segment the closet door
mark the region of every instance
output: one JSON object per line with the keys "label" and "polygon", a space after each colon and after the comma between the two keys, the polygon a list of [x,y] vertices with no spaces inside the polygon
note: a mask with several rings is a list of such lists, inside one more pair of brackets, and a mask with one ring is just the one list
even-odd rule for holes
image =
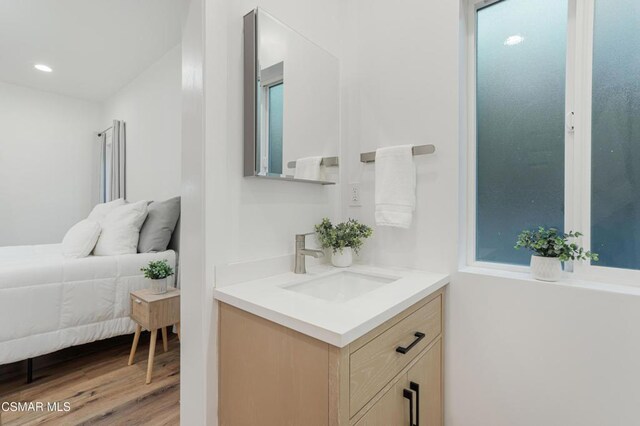
{"label": "closet door", "polygon": [[438,339],[435,343],[408,372],[409,387],[416,393],[418,416],[416,420],[416,425],[423,426],[443,426],[443,420],[442,373],[442,340]]}

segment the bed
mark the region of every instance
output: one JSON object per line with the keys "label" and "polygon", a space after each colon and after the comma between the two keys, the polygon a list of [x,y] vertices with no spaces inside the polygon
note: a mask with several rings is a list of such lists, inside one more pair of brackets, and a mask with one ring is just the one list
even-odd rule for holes
{"label": "bed", "polygon": [[[166,260],[177,270],[177,251],[169,250],[157,253],[143,253],[112,256],[92,256],[76,259],[62,257],[60,244],[43,245],[0,247],[0,312],[5,322],[0,329],[0,365],[31,358],[72,346],[130,333],[135,330],[135,324],[129,317],[130,309],[129,292],[149,286],[139,269],[153,260]],[[170,277],[169,285],[174,285],[174,277]]]}

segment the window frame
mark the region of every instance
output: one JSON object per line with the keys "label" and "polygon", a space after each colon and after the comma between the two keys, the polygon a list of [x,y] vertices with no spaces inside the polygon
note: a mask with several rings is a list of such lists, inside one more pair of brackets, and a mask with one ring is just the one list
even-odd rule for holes
{"label": "window frame", "polygon": [[[265,160],[268,173],[274,173],[269,170],[270,161],[271,157],[270,153],[271,139],[271,130],[270,126],[271,110],[270,103],[271,105],[271,89],[282,84],[284,86],[284,80],[282,77],[281,79],[270,82],[263,87],[264,111],[265,111],[263,128],[266,154]],[[283,164],[280,175],[285,174],[285,164]]]}
{"label": "window frame", "polygon": [[[564,225],[566,230],[579,230],[585,235],[579,240],[586,250],[590,250],[591,218],[591,148],[592,74],[595,0],[568,0],[566,81],[565,104],[565,210]],[[476,14],[478,10],[504,0],[467,0],[465,15],[466,37],[465,43],[466,51],[466,163],[466,217],[464,221],[466,232],[465,266],[516,272],[528,272],[530,268],[526,266],[480,261],[476,260],[476,161],[477,157],[476,112]],[[640,286],[640,271],[591,265],[589,261],[565,263],[565,271],[570,277],[581,280]]]}
{"label": "window frame", "polygon": [[[259,91],[260,125],[259,133],[260,141],[260,163],[258,169],[258,174],[264,176],[269,175],[269,162],[270,158],[269,154],[270,134],[269,121],[270,113],[269,109],[270,97],[270,88],[284,83],[284,62],[281,61],[266,68],[260,71]],[[285,163],[283,167],[281,175],[285,175]]]}
{"label": "window frame", "polygon": [[[260,89],[261,93],[260,102],[261,119],[260,126],[260,158],[259,175],[267,175],[270,173],[269,168],[269,163],[270,157],[269,153],[270,135],[269,116],[270,118],[270,89],[275,86],[282,84],[284,84],[284,79],[279,79],[264,85]],[[284,164],[282,173],[284,175]]]}

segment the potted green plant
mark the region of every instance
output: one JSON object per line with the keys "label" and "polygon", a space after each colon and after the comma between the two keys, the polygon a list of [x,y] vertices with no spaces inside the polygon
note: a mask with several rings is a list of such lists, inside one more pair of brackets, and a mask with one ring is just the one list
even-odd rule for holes
{"label": "potted green plant", "polygon": [[560,233],[556,228],[545,228],[540,226],[537,230],[526,230],[519,234],[515,247],[516,249],[525,248],[533,252],[531,259],[531,272],[534,278],[543,281],[559,281],[562,270],[562,263],[571,260],[585,260],[589,259],[593,261],[598,261],[598,254],[585,250],[574,242],[570,242],[570,239],[580,238],[583,234],[579,232]]}
{"label": "potted green plant", "polygon": [[174,275],[174,269],[169,265],[167,260],[160,260],[158,261],[153,261],[149,262],[148,266],[141,269],[145,277],[151,280],[151,292],[154,294],[162,294],[167,292],[168,288],[168,277]]}
{"label": "potted green plant", "polygon": [[353,260],[353,252],[358,253],[365,239],[372,235],[372,229],[354,219],[350,219],[346,222],[340,223],[334,226],[328,218],[324,218],[321,223],[316,225],[315,229],[322,248],[332,248],[332,264],[337,267],[347,267],[351,265]]}

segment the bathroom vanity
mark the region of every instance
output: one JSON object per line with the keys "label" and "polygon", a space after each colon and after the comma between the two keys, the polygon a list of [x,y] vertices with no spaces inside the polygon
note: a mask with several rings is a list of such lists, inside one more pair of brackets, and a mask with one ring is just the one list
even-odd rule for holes
{"label": "bathroom vanity", "polygon": [[335,425],[426,426],[443,424],[442,364],[444,299],[447,275],[354,266],[343,271],[321,265],[304,276],[288,274],[217,289],[216,297],[220,302],[220,425]]}

